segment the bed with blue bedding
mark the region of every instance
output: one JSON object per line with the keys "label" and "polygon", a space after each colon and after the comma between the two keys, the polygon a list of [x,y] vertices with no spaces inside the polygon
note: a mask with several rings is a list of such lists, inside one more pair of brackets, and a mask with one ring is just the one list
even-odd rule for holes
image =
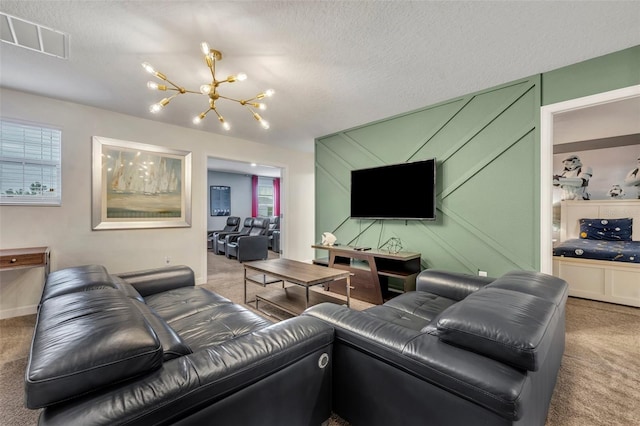
{"label": "bed with blue bedding", "polygon": [[553,246],[553,274],[569,282],[569,296],[640,307],[640,199],[636,200],[617,200],[561,201],[560,241]]}
{"label": "bed with blue bedding", "polygon": [[557,256],[621,262],[640,263],[640,241],[615,241],[584,239],[570,239],[559,244],[553,248],[553,255]]}

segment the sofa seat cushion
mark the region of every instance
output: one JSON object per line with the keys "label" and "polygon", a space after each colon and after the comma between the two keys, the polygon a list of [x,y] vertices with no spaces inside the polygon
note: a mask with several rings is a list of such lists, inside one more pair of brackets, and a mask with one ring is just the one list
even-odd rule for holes
{"label": "sofa seat cushion", "polygon": [[143,315],[145,319],[155,332],[163,348],[163,361],[167,361],[178,357],[192,353],[191,349],[169,324],[168,324],[154,312],[143,302],[134,299],[133,304]]}
{"label": "sofa seat cushion", "polygon": [[203,310],[170,322],[169,324],[194,351],[213,346],[217,346],[221,343],[269,326],[273,323],[239,305],[229,302]]}
{"label": "sofa seat cushion", "polygon": [[363,311],[366,313],[389,323],[395,324],[412,330],[419,331],[428,325],[430,321],[402,310],[383,305],[376,305]]}
{"label": "sofa seat cushion", "polygon": [[39,310],[25,377],[25,403],[28,408],[37,408],[51,405],[158,368],[162,365],[163,350],[157,336],[138,309],[133,306],[134,300],[117,290],[79,292],[61,295],[44,301]]}
{"label": "sofa seat cushion", "polygon": [[442,312],[438,317],[437,324],[438,337],[443,341],[465,348],[519,368],[532,371],[537,371],[548,350],[552,340],[549,335],[555,328],[553,321],[557,321],[556,305],[539,297],[516,291],[497,288],[486,288],[476,292]]}
{"label": "sofa seat cushion", "polygon": [[206,289],[199,287],[183,287],[145,297],[147,305],[157,314],[166,321],[169,325],[194,352],[200,349],[217,345],[222,342],[263,328],[273,323],[243,307],[234,303],[227,299]]}
{"label": "sofa seat cushion", "polygon": [[229,299],[209,291],[203,288],[194,286],[186,286],[163,292],[150,295],[144,297],[146,304],[153,309],[155,313],[169,323],[171,323],[182,318],[190,316],[198,312],[205,311],[222,304],[227,304],[232,303]]}
{"label": "sofa seat cushion", "polygon": [[393,298],[383,305],[404,312],[409,313],[426,321],[429,322],[438,314],[456,302],[455,300],[435,294],[421,291],[417,292],[410,292],[404,293]]}

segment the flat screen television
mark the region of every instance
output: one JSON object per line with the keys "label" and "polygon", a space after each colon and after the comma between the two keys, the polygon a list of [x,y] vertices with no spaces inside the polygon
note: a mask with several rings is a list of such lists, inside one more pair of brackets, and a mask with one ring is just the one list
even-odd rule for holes
{"label": "flat screen television", "polygon": [[396,164],[351,171],[351,203],[350,214],[351,218],[421,220],[436,220],[436,160],[434,158],[420,161]]}

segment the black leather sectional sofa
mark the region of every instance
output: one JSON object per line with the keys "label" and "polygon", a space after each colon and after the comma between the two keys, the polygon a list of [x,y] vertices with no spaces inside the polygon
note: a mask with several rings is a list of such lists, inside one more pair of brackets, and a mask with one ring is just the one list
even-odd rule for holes
{"label": "black leather sectional sofa", "polygon": [[186,266],[130,273],[117,276],[109,274],[102,266],[91,265],[60,270],[50,274],[43,291],[25,377],[25,403],[28,408],[43,408],[39,421],[40,425],[161,425],[165,424],[196,425],[319,425],[330,417],[332,327],[316,318],[298,317],[275,324],[220,296],[194,284],[193,271]]}
{"label": "black leather sectional sofa", "polygon": [[361,312],[330,303],[314,306],[300,316],[274,324],[214,293],[194,285],[193,272],[186,266],[111,275],[102,266],[92,265],[51,272],[42,295],[25,378],[25,400],[28,408],[43,408],[40,418],[41,425],[324,425],[333,411],[354,425],[544,425],[564,348],[564,311],[568,285],[560,279],[533,272],[511,272],[495,280],[435,270],[422,271],[417,280],[417,290]]}
{"label": "black leather sectional sofa", "polygon": [[360,312],[332,304],[316,305],[303,314],[321,319],[334,326],[332,410],[354,425],[539,425],[544,425],[565,346],[565,305],[569,287],[564,280],[536,272],[514,271],[496,279],[425,269],[417,278],[417,291],[402,294],[381,305]]}

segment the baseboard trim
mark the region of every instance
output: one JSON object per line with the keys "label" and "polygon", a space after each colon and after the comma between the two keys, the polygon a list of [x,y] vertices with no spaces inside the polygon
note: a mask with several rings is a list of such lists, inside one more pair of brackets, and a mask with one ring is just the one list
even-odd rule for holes
{"label": "baseboard trim", "polygon": [[37,312],[37,305],[28,305],[30,306],[25,306],[17,308],[8,309],[0,310],[0,319],[5,319],[22,316],[34,314]]}

